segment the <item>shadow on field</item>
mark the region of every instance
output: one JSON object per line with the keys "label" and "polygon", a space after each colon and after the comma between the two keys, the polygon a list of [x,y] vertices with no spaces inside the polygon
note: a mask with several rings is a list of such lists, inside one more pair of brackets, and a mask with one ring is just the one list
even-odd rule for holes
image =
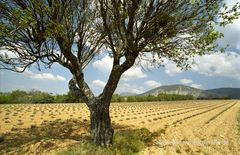
{"label": "shadow on field", "polygon": [[[58,120],[47,122],[42,123],[40,126],[36,126],[32,125],[31,128],[25,129],[13,128],[11,132],[3,134],[4,138],[4,142],[0,142],[0,154],[13,154],[11,153],[18,154],[34,154],[43,153],[52,150],[68,146],[74,144],[83,142],[90,141],[89,122],[84,120],[84,122],[74,119],[70,119],[64,121]],[[117,130],[121,129],[128,128],[127,126],[122,126],[113,124],[114,129]]]}

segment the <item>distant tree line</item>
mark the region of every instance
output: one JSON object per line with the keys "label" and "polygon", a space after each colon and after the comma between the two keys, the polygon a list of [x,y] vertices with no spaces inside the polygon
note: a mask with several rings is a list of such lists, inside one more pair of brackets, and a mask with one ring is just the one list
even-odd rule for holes
{"label": "distant tree line", "polygon": [[[22,103],[76,103],[83,102],[81,99],[73,95],[69,92],[67,94],[57,95],[56,95],[49,93],[36,90],[27,91],[19,90],[15,90],[15,91],[3,93],[4,92],[0,92],[0,104]],[[188,95],[170,94],[160,94],[156,96],[151,95],[145,96],[121,96],[117,94],[114,94],[112,98],[112,102],[138,102],[159,101],[165,101],[186,100],[192,100],[194,99],[192,95]]]}
{"label": "distant tree line", "polygon": [[169,101],[186,100],[192,100],[195,98],[191,95],[187,95],[173,94],[169,94],[161,93],[156,96],[151,95],[145,96],[121,96],[117,94],[113,95],[112,100],[112,102],[139,102],[156,101]]}
{"label": "distant tree line", "polygon": [[0,92],[0,104],[4,104],[19,103],[77,103],[82,102],[81,99],[78,98],[71,94],[70,92],[66,94],[60,95],[54,95],[50,93],[40,91],[36,90],[26,91],[19,90],[15,90],[15,91],[4,93]]}

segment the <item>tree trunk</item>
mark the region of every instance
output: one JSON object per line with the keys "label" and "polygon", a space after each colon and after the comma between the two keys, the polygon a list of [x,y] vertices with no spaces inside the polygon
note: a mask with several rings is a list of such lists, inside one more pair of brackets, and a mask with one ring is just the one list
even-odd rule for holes
{"label": "tree trunk", "polygon": [[94,106],[90,107],[90,121],[91,123],[90,127],[91,132],[91,136],[93,143],[99,146],[108,146],[112,144],[113,142],[113,135],[114,131],[111,126],[111,121],[109,113],[109,104],[97,103],[99,104],[94,104]]}

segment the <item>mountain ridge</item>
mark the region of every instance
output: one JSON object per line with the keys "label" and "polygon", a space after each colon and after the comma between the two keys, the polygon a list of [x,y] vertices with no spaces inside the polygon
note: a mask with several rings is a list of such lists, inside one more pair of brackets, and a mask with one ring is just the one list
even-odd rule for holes
{"label": "mountain ridge", "polygon": [[227,88],[229,87],[223,88],[208,89],[206,90],[200,89],[188,86],[186,85],[177,84],[173,85],[166,85],[154,88],[145,92],[145,93],[140,94],[137,96],[144,96],[151,95],[156,96],[161,93],[170,94],[190,95],[191,95],[196,99],[207,99],[214,98],[219,99],[223,98],[240,99],[240,88]]}

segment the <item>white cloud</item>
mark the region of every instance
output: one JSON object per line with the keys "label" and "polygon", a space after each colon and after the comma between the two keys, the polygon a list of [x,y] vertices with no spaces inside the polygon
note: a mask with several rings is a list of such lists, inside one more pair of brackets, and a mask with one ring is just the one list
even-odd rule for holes
{"label": "white cloud", "polygon": [[104,85],[105,87],[106,83],[100,80],[93,80],[92,83],[92,85],[98,88],[102,88],[100,89],[104,88]]}
{"label": "white cloud", "polygon": [[135,85],[131,85],[127,83],[122,83],[124,84],[119,84],[116,91],[118,93],[124,93],[128,92],[129,93],[140,94],[144,92],[144,88],[140,86]]}
{"label": "white cloud", "polygon": [[180,83],[185,85],[186,84],[190,84],[194,82],[190,79],[180,79]]}
{"label": "white cloud", "polygon": [[145,81],[144,84],[145,85],[149,88],[152,88],[150,89],[155,88],[161,86],[161,83],[158,82],[153,80],[147,80],[149,81]]}
{"label": "white cloud", "polygon": [[202,85],[193,83],[193,84],[190,85],[190,86],[198,89],[202,88]]}
{"label": "white cloud", "polygon": [[200,89],[201,87],[202,89],[202,85],[200,84],[194,83],[194,81],[190,79],[184,79],[186,78],[182,79],[179,80],[181,84],[190,86],[196,88]]}
{"label": "white cloud", "polygon": [[59,75],[56,75],[56,76],[50,73],[42,73],[36,74],[29,70],[25,70],[25,72],[23,74],[35,80],[44,80],[59,81],[65,81],[67,80],[63,77]]}
{"label": "white cloud", "polygon": [[57,75],[56,78],[61,81],[65,81],[67,80],[63,77],[59,75]]}
{"label": "white cloud", "polygon": [[[172,62],[174,61],[169,60],[166,58],[158,58],[160,57],[156,54],[148,53],[144,53],[144,55],[141,55],[137,61],[137,64],[141,64],[142,67],[148,69],[152,69],[156,67],[159,67],[159,65],[163,65],[165,70],[165,73],[171,76],[175,75],[175,74],[183,72],[184,71],[180,69],[182,68],[176,66],[176,63]],[[153,63],[153,59],[155,60]]]}
{"label": "white cloud", "polygon": [[[94,68],[98,70],[103,73],[109,74],[112,68],[113,62],[113,58],[109,57],[110,56],[106,56],[101,59],[94,62],[93,63],[93,68]],[[147,75],[143,73],[141,68],[139,67],[132,67],[123,74],[122,77],[125,81],[132,79],[140,78],[144,78],[148,76]]]}
{"label": "white cloud", "polygon": [[112,68],[113,62],[113,58],[109,57],[110,56],[106,56],[104,57],[100,60],[98,60],[94,62],[93,63],[93,67],[98,70],[105,73],[110,73],[110,72]]}
{"label": "white cloud", "polygon": [[224,37],[220,39],[219,40],[219,44],[223,46],[226,46],[227,44],[231,45],[229,46],[237,49],[240,50],[240,19],[237,19],[239,20],[235,20],[232,24],[230,24],[225,27],[218,27],[217,30],[218,30],[224,34]]}
{"label": "white cloud", "polygon": [[198,73],[203,74],[207,76],[218,76],[230,78],[238,80],[240,80],[240,54],[239,54],[235,52],[228,52],[224,53],[214,53],[209,55],[199,56],[195,58],[195,65],[193,65],[191,70]]}
{"label": "white cloud", "polygon": [[131,79],[144,78],[148,77],[147,76],[147,75],[143,73],[141,68],[139,67],[133,67],[135,68],[131,68],[125,72],[122,76],[123,80],[127,81]]}
{"label": "white cloud", "polygon": [[[132,85],[131,83],[131,85],[127,83],[121,83],[121,81],[118,85],[117,90],[116,88],[116,93],[120,93],[118,94],[125,93],[129,93],[140,94],[144,92],[145,91],[143,87],[142,86]],[[105,86],[106,84],[107,83],[100,80],[93,80],[91,84],[90,85],[93,89],[97,91],[97,94],[101,92],[101,91]]]}
{"label": "white cloud", "polygon": [[4,47],[2,47],[1,49],[0,47],[0,52],[1,54],[0,55],[4,57],[5,58],[16,58],[19,56],[17,54],[9,50]]}
{"label": "white cloud", "polygon": [[[238,20],[234,20],[233,23],[226,25],[228,26],[222,27],[217,27],[216,29],[224,34],[224,37],[220,39],[219,40],[219,44],[223,46],[226,46],[228,43],[230,46],[231,47],[240,50],[240,19],[236,19]],[[229,9],[233,7],[234,3],[235,5],[237,1],[240,2],[239,0],[225,0],[225,2],[227,5]]]}
{"label": "white cloud", "polygon": [[[235,52],[233,52],[227,51],[229,52],[221,53],[219,52],[201,56],[196,56],[194,60],[195,60],[195,63],[190,70],[197,73],[206,75],[207,76],[214,76],[225,77],[233,79],[240,80],[240,54]],[[165,69],[165,73],[166,73],[171,76],[176,75],[174,74],[179,73],[183,72],[181,69],[176,66],[173,62],[166,60],[164,61]],[[182,80],[184,81],[180,81],[183,85],[184,83],[184,82],[189,82],[191,81]],[[188,84],[189,83],[185,83],[186,84]]]}
{"label": "white cloud", "polygon": [[161,64],[162,62],[160,58],[159,58],[157,54],[147,53],[143,53],[145,54],[139,55],[139,56],[136,60],[135,64],[137,65],[139,64],[145,69],[150,69],[150,70],[154,68],[154,67],[158,67],[160,63]]}
{"label": "white cloud", "polygon": [[175,63],[166,59],[165,58],[163,65],[164,63],[165,69],[165,73],[171,76],[176,75],[174,74],[179,73],[184,72],[180,69],[182,68],[177,67]]}

